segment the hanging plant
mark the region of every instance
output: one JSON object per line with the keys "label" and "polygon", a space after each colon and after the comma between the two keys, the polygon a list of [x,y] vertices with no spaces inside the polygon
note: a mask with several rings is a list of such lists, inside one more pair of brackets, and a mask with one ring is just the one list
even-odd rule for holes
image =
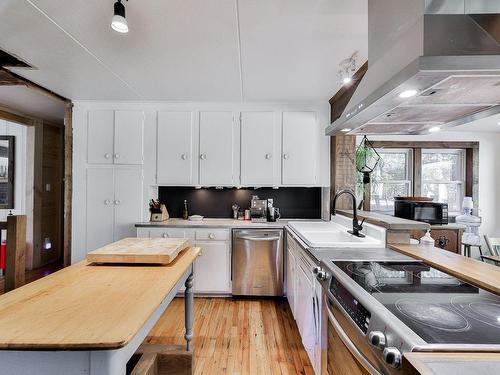
{"label": "hanging plant", "polygon": [[373,172],[381,158],[373,146],[372,142],[367,139],[366,134],[362,140],[356,151],[356,167],[357,171],[363,174],[363,183],[370,183],[370,174]]}

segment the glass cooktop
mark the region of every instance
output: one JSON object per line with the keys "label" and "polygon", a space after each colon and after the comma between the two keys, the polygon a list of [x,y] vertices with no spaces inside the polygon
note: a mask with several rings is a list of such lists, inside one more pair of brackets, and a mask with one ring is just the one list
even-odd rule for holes
{"label": "glass cooktop", "polygon": [[419,262],[336,261],[332,262],[337,266],[359,285],[367,291],[417,334],[428,343],[453,344],[500,344],[500,297]]}

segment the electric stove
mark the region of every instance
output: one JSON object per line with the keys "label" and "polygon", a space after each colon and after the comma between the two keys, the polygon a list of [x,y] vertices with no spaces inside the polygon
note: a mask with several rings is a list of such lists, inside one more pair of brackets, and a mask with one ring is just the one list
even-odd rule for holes
{"label": "electric stove", "polygon": [[340,261],[334,261],[333,263],[419,336],[428,343],[437,344],[500,344],[500,297],[420,262],[394,262],[360,261],[356,262]]}

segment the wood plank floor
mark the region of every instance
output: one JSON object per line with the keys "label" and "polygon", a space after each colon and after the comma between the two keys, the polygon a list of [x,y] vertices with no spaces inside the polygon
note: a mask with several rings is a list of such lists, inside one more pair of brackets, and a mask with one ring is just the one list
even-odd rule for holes
{"label": "wood plank floor", "polygon": [[[272,374],[313,374],[312,366],[302,345],[298,330],[286,300],[213,298],[195,298],[194,336],[193,341],[195,364],[195,374],[253,374],[263,375]],[[182,298],[175,298],[148,337],[145,342],[159,344],[184,344],[184,302]]]}

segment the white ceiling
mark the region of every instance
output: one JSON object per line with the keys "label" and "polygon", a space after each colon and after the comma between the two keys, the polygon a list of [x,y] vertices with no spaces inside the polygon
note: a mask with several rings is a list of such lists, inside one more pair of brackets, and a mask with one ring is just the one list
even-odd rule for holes
{"label": "white ceiling", "polygon": [[0,48],[15,54],[35,66],[37,70],[14,70],[19,74],[70,99],[77,100],[150,100],[207,101],[295,101],[312,102],[328,100],[339,88],[337,74],[339,62],[359,50],[359,66],[367,57],[367,0],[131,0],[125,3],[130,32],[124,35],[111,31],[110,24],[114,0],[0,0]]}
{"label": "white ceiling", "polygon": [[61,101],[52,99],[46,96],[24,86],[0,86],[0,107],[6,107],[20,113],[33,117],[50,121],[55,123],[62,124],[64,119],[65,109],[64,103]]}

